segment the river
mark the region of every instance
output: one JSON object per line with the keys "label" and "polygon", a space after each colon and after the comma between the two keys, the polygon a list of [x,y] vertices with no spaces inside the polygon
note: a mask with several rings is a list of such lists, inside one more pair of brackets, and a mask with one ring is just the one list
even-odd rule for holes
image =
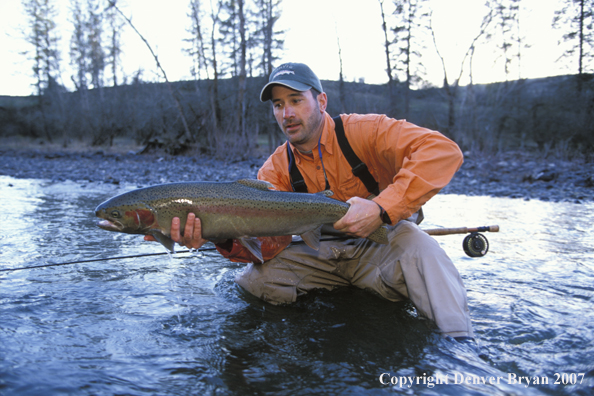
{"label": "river", "polygon": [[[0,395],[200,395],[418,394],[423,395],[590,395],[594,393],[594,203],[559,203],[502,198],[438,195],[425,206],[424,228],[500,225],[500,233],[485,233],[491,247],[486,257],[468,258],[462,250],[463,235],[435,236],[456,264],[468,289],[469,305],[479,347],[478,353],[471,347],[441,338],[408,303],[390,303],[355,288],[313,293],[291,306],[272,306],[245,294],[232,280],[244,265],[230,262],[212,251],[96,261],[52,267],[0,272]],[[53,182],[0,176],[0,269],[5,269],[164,252],[160,244],[144,242],[141,236],[112,233],[97,228],[93,210],[102,201],[136,186],[93,183]]]}

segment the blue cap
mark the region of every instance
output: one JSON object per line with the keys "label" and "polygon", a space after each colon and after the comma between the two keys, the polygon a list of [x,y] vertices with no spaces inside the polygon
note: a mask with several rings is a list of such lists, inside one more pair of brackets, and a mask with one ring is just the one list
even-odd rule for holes
{"label": "blue cap", "polygon": [[320,92],[324,92],[319,79],[311,69],[307,65],[300,63],[286,63],[274,69],[270,76],[268,84],[265,85],[261,92],[260,98],[263,103],[271,99],[271,93],[273,85],[282,85],[297,91],[306,91],[313,88]]}

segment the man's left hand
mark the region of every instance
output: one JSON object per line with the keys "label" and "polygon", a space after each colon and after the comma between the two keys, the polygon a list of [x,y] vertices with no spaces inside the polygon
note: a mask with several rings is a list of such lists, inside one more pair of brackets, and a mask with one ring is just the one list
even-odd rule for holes
{"label": "man's left hand", "polygon": [[351,205],[346,214],[333,225],[335,229],[349,235],[364,238],[368,236],[383,224],[383,223],[380,217],[380,206],[373,201],[357,197],[353,197],[346,202]]}

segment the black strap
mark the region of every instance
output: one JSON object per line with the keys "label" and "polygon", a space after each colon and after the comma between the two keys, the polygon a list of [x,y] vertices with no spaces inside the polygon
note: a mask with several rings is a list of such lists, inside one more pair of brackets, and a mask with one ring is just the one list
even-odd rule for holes
{"label": "black strap", "polygon": [[370,173],[366,164],[362,162],[352,149],[346,137],[342,120],[340,116],[332,117],[335,122],[335,131],[339,145],[345,157],[351,166],[353,174],[361,180],[369,192],[375,195],[379,195],[379,186],[377,182]]}
{"label": "black strap", "polygon": [[[345,157],[351,166],[353,174],[361,180],[371,194],[379,195],[379,188],[378,184],[369,171],[367,167],[357,156],[352,149],[346,137],[342,120],[339,115],[333,118],[335,125],[335,131],[339,145]],[[307,187],[301,174],[295,163],[294,157],[289,143],[287,141],[287,153],[289,164],[289,170],[293,192],[308,192]]]}
{"label": "black strap", "polygon": [[294,192],[304,193],[308,192],[306,184],[304,181],[303,177],[300,172],[295,163],[294,157],[290,145],[287,141],[287,154],[289,162],[289,168],[291,183]]}

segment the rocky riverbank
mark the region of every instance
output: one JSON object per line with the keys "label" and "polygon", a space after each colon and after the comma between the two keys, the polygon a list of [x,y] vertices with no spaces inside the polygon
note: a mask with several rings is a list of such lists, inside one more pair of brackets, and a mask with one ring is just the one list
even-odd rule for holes
{"label": "rocky riverbank", "polygon": [[[0,174],[20,178],[48,179],[55,181],[71,180],[76,182],[128,183],[144,186],[162,183],[185,181],[224,181],[255,177],[265,158],[253,158],[244,161],[226,162],[202,155],[196,156],[172,156],[155,154],[115,153],[101,151],[87,152],[72,152],[56,150],[11,149],[7,150],[0,149]],[[545,158],[521,152],[510,152],[491,157],[476,156],[466,152],[465,162],[452,181],[442,192],[452,194],[481,195],[550,201],[566,201],[578,203],[594,200],[594,163]]]}

